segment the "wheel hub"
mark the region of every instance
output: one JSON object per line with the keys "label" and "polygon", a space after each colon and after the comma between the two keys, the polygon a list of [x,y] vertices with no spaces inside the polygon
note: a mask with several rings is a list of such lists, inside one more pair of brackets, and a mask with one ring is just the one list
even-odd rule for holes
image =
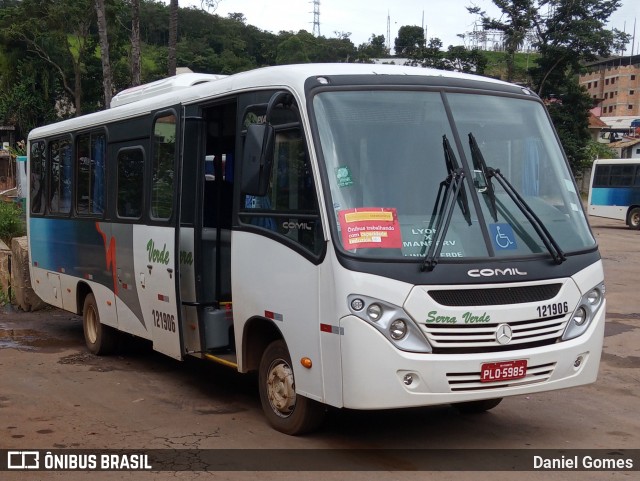
{"label": "wheel hub", "polygon": [[285,418],[292,414],[295,406],[296,398],[293,371],[287,362],[281,358],[273,362],[268,370],[267,381],[267,393],[269,402],[272,409],[278,416]]}
{"label": "wheel hub", "polygon": [[90,308],[87,312],[87,337],[91,343],[95,343],[97,339],[97,316],[94,309]]}

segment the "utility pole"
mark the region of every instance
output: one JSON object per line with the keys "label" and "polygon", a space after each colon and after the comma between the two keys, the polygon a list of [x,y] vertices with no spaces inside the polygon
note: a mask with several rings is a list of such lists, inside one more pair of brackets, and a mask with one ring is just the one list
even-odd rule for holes
{"label": "utility pole", "polygon": [[387,29],[386,44],[386,48],[389,55],[390,53],[390,45],[391,47],[390,38],[391,34],[390,33],[390,15],[388,10],[387,23]]}

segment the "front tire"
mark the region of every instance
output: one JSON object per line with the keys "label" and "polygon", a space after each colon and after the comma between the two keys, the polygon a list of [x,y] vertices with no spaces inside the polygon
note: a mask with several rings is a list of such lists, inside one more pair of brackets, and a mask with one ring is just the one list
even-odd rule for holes
{"label": "front tire", "polygon": [[475,414],[482,413],[494,408],[501,402],[503,398],[496,398],[494,399],[490,399],[457,403],[453,404],[453,407],[463,414]]}
{"label": "front tire", "polygon": [[86,345],[90,352],[96,355],[106,355],[112,353],[115,349],[117,342],[117,332],[112,327],[101,324],[97,304],[94,295],[91,293],[86,296],[83,308],[83,328]]}
{"label": "front tire", "polygon": [[291,435],[299,435],[316,429],[322,422],[324,415],[324,408],[322,404],[303,396],[296,394],[294,375],[289,352],[283,340],[277,340],[268,345],[262,356],[259,369],[259,390],[262,407],[269,424],[275,429],[283,433]]}
{"label": "front tire", "polygon": [[628,213],[627,223],[630,228],[635,230],[639,230],[640,228],[640,207],[635,207]]}

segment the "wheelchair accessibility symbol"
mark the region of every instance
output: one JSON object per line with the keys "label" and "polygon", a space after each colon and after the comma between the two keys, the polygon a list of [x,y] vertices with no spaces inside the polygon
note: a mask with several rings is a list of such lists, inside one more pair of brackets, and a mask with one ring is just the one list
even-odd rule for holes
{"label": "wheelchair accessibility symbol", "polygon": [[490,224],[489,226],[492,239],[494,246],[497,250],[513,250],[517,249],[517,245],[515,235],[512,228],[509,224],[504,223],[500,224]]}

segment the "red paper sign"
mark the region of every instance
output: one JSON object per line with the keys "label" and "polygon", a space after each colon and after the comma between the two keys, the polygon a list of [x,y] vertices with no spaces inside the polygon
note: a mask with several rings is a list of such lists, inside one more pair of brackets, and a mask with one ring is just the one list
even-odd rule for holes
{"label": "red paper sign", "polygon": [[402,239],[396,209],[392,208],[364,208],[342,210],[338,213],[344,249],[352,250],[360,248],[391,248],[398,249],[402,248]]}

